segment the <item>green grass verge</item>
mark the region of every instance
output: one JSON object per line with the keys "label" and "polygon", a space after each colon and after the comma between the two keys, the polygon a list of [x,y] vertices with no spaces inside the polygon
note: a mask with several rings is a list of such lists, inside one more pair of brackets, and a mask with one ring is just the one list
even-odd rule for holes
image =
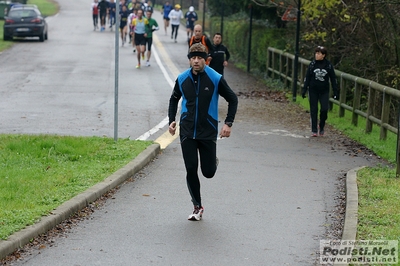
{"label": "green grass verge", "polygon": [[[396,240],[400,241],[400,215],[399,211],[400,207],[400,179],[396,177],[395,169],[390,169],[386,167],[379,167],[375,168],[364,168],[357,172],[357,182],[359,194],[358,220],[357,229],[357,240]],[[386,264],[368,264],[371,265],[388,265]],[[391,265],[400,265],[400,263],[396,263]],[[398,251],[398,257],[400,254]]]}
{"label": "green grass verge", "polygon": [[56,1],[48,0],[28,0],[27,4],[32,4],[37,5],[43,16],[49,16],[54,15],[58,12],[59,8],[59,6],[57,2]]}
{"label": "green grass verge", "polygon": [[[328,118],[327,123],[333,126],[339,130],[347,136],[375,152],[379,156],[384,159],[389,161],[391,163],[395,163],[396,159],[396,154],[397,138],[396,134],[388,131],[387,138],[386,140],[380,140],[380,128],[378,125],[374,125],[371,133],[365,133],[366,123],[366,119],[360,116],[358,120],[358,126],[351,125],[352,114],[350,111],[346,111],[344,117],[339,117],[339,108],[337,105],[333,105],[333,110],[328,113]],[[297,102],[306,109],[309,110],[309,103],[308,98],[304,99],[297,97]]]}
{"label": "green grass verge", "polygon": [[44,135],[0,135],[0,163],[1,167],[0,178],[0,239],[5,239],[10,235],[26,226],[37,222],[42,216],[47,215],[55,208],[90,187],[103,180],[129,162],[153,142],[147,141],[134,141],[121,139],[116,142],[111,138],[58,136]]}
{"label": "green grass verge", "polygon": [[399,225],[400,217],[400,180],[395,177],[395,170],[382,167],[380,168],[367,168],[361,169],[358,173],[358,177],[357,181],[359,190],[359,223],[357,233],[358,235],[358,239],[371,239],[400,240],[400,229]]}

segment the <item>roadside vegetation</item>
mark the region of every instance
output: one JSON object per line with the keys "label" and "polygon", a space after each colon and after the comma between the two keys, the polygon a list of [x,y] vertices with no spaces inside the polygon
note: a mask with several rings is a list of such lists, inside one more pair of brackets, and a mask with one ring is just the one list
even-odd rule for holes
{"label": "roadside vegetation", "polygon": [[[400,66],[398,54],[399,40],[392,36],[384,37],[394,31],[391,27],[396,27],[399,18],[390,14],[399,10],[400,6],[391,5],[391,1],[381,1],[378,6],[366,1],[351,0],[346,3],[332,0],[326,1],[302,1],[302,21],[300,37],[300,57],[311,59],[313,49],[318,45],[328,46],[329,59],[335,64],[335,68],[339,70],[397,88],[400,80]],[[285,0],[276,5],[274,1],[262,0],[256,2],[249,0],[244,1],[232,0],[221,9],[220,2],[216,1],[210,2],[212,17],[210,32],[220,31],[221,13],[225,15],[223,41],[231,53],[233,63],[246,71],[248,55],[249,40],[249,5],[253,5],[254,11],[250,57],[250,72],[273,83],[266,75],[266,47],[273,47],[294,54],[296,27],[296,22],[282,22],[281,17],[289,5],[296,6],[293,1]],[[357,240],[372,239],[400,240],[400,216],[398,216],[400,179],[396,177],[396,170],[392,167],[381,165],[374,168],[367,167],[358,172],[359,204],[359,217]],[[376,154],[393,165],[396,159],[397,136],[389,131],[387,140],[379,140],[379,126],[374,125],[372,133],[365,133],[365,119],[359,117],[359,126],[352,126],[350,112],[343,118],[338,117],[337,106],[329,114],[328,123],[352,139],[372,150]],[[308,99],[299,99],[298,103],[308,110]],[[267,87],[275,88],[275,84]]]}
{"label": "roadside vegetation", "polygon": [[[6,239],[13,233],[40,220],[41,216],[46,216],[54,209],[66,201],[90,187],[100,182],[135,158],[141,152],[153,142],[146,141],[133,141],[125,139],[121,139],[116,142],[110,138],[37,135],[16,135],[0,134],[0,239]],[[41,0],[29,0],[27,4],[36,4],[44,16],[56,15],[59,6],[53,1]],[[14,42],[5,42],[0,39],[0,51],[10,47]],[[1,38],[3,37],[3,25],[4,21],[0,21],[0,28]]]}
{"label": "roadside vegetation", "polygon": [[112,138],[90,137],[57,136],[45,135],[14,135],[0,134],[0,239],[5,239],[13,233],[40,220],[41,216],[46,216],[54,209],[63,203],[92,186],[102,181],[110,175],[127,164],[153,142],[147,141],[134,141],[126,139],[121,139],[116,142]]}
{"label": "roadside vegetation", "polygon": [[[49,140],[50,136],[43,136],[41,141],[31,136],[0,136],[0,164],[11,169],[0,174],[0,239],[35,221],[68,198],[102,179],[109,173],[131,159],[143,143],[124,140],[116,143],[108,139],[98,139],[94,138],[70,140],[68,146],[61,137]],[[397,86],[399,78],[399,38],[392,34],[391,26],[400,18],[389,13],[397,12],[398,6],[389,8],[383,0],[378,11],[371,10],[376,5],[367,5],[368,1],[353,1],[355,10],[348,10],[337,1],[313,1],[305,1],[306,13],[302,15],[303,19],[310,18],[302,29],[300,56],[308,54],[314,45],[328,45],[332,62],[339,66],[339,70],[369,78],[377,77],[376,81],[386,81],[389,86]],[[377,239],[400,240],[400,227],[399,202],[400,180],[395,175],[395,169],[383,165],[373,168],[364,168],[358,172],[359,208],[358,239]],[[270,46],[290,52],[294,52],[295,23],[287,22],[277,25],[267,23],[268,19],[262,18],[262,8],[258,8],[256,13],[258,19],[253,26],[251,54],[251,69],[257,69],[257,76],[262,77],[265,70],[266,47]],[[230,50],[233,62],[242,69],[246,69],[248,39],[248,1],[232,0],[230,6],[225,6],[224,34],[224,43]],[[338,118],[336,106],[329,114],[328,123],[358,142],[362,144],[390,163],[394,163],[396,158],[396,136],[388,131],[387,141],[379,140],[379,128],[375,125],[371,133],[365,134],[365,119],[360,117],[358,128],[351,125],[350,112],[343,118]],[[221,1],[210,1],[212,18],[205,28],[206,32],[214,33],[220,30],[221,12],[216,5]],[[59,8],[45,0],[29,0],[28,3],[38,5],[44,15],[54,15]],[[99,155],[89,147],[92,141],[97,143],[103,141],[105,155]],[[120,165],[102,167],[111,159],[118,155],[124,157],[117,160]],[[287,8],[276,8],[271,11],[263,11],[268,16],[281,13]],[[12,46],[12,42],[5,42],[0,39],[0,51]],[[357,23],[360,21],[371,21],[382,30],[369,29],[370,23]],[[299,99],[298,103],[308,110],[308,99]],[[22,191],[22,196],[12,197],[9,192],[13,190]],[[38,205],[39,210],[27,211],[27,206]],[[25,150],[34,143],[42,149]],[[46,183],[52,183],[53,187],[45,187]],[[0,21],[1,39],[3,21]],[[98,163],[96,155],[100,157],[102,163]],[[107,170],[103,173],[94,172],[99,170]],[[24,161],[20,161],[23,155],[27,157]],[[59,148],[69,146],[71,150]],[[324,32],[325,27],[333,30]],[[76,147],[77,143],[85,147]],[[26,148],[18,142],[25,143]],[[124,151],[128,146],[130,151]],[[202,13],[198,12],[201,20]],[[18,169],[25,170],[18,173]],[[44,194],[48,190],[51,194]],[[47,209],[42,207],[47,204]]]}
{"label": "roadside vegetation", "polygon": [[[400,179],[396,177],[396,169],[393,167],[380,165],[376,167],[367,167],[362,169],[357,172],[358,198],[359,202],[358,207],[358,215],[357,240],[400,240],[400,215],[399,211],[400,207]],[[372,131],[369,135],[364,132],[366,121],[364,118],[359,118],[359,125],[356,127],[351,124],[351,113],[346,111],[344,119],[338,116],[338,108],[336,105],[328,115],[328,123],[349,137],[373,151],[377,155],[386,160],[393,165],[396,159],[397,136],[389,131],[386,140],[379,140],[380,130],[375,124]],[[297,100],[305,109],[309,109],[308,100],[306,99]]]}

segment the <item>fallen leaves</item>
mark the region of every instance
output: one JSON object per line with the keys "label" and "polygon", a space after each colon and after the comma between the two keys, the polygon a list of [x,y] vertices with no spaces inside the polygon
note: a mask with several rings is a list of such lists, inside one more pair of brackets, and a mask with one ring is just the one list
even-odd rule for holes
{"label": "fallen leaves", "polygon": [[265,90],[258,90],[254,91],[254,90],[250,92],[243,92],[241,91],[236,94],[240,97],[249,98],[262,98],[266,100],[271,100],[275,102],[287,103],[288,101],[287,96],[286,98],[285,92],[281,91]]}

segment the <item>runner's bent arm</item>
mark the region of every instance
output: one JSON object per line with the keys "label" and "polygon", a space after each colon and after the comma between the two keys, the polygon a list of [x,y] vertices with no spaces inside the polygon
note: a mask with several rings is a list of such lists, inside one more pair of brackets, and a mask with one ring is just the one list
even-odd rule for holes
{"label": "runner's bent arm", "polygon": [[169,126],[173,121],[174,123],[175,119],[178,107],[178,103],[182,95],[180,90],[179,87],[178,80],[176,80],[174,88],[172,94],[170,98],[169,105],[168,113],[169,121]]}
{"label": "runner's bent arm", "polygon": [[235,116],[237,111],[238,103],[238,99],[236,95],[229,86],[226,81],[222,76],[221,79],[218,85],[218,91],[221,96],[228,102],[228,112],[226,117],[225,122],[234,122]]}
{"label": "runner's bent arm", "polygon": [[225,54],[226,56],[225,61],[228,61],[230,58],[230,54],[227,48],[225,46]]}

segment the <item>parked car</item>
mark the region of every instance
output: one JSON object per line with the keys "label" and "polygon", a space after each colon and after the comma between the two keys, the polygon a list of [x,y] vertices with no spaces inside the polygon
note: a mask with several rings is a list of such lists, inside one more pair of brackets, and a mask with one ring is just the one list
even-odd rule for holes
{"label": "parked car", "polygon": [[3,40],[11,40],[15,37],[38,37],[41,42],[48,39],[48,28],[47,23],[45,19],[37,7],[33,5],[24,5],[20,4],[11,7],[4,19],[3,34]]}

